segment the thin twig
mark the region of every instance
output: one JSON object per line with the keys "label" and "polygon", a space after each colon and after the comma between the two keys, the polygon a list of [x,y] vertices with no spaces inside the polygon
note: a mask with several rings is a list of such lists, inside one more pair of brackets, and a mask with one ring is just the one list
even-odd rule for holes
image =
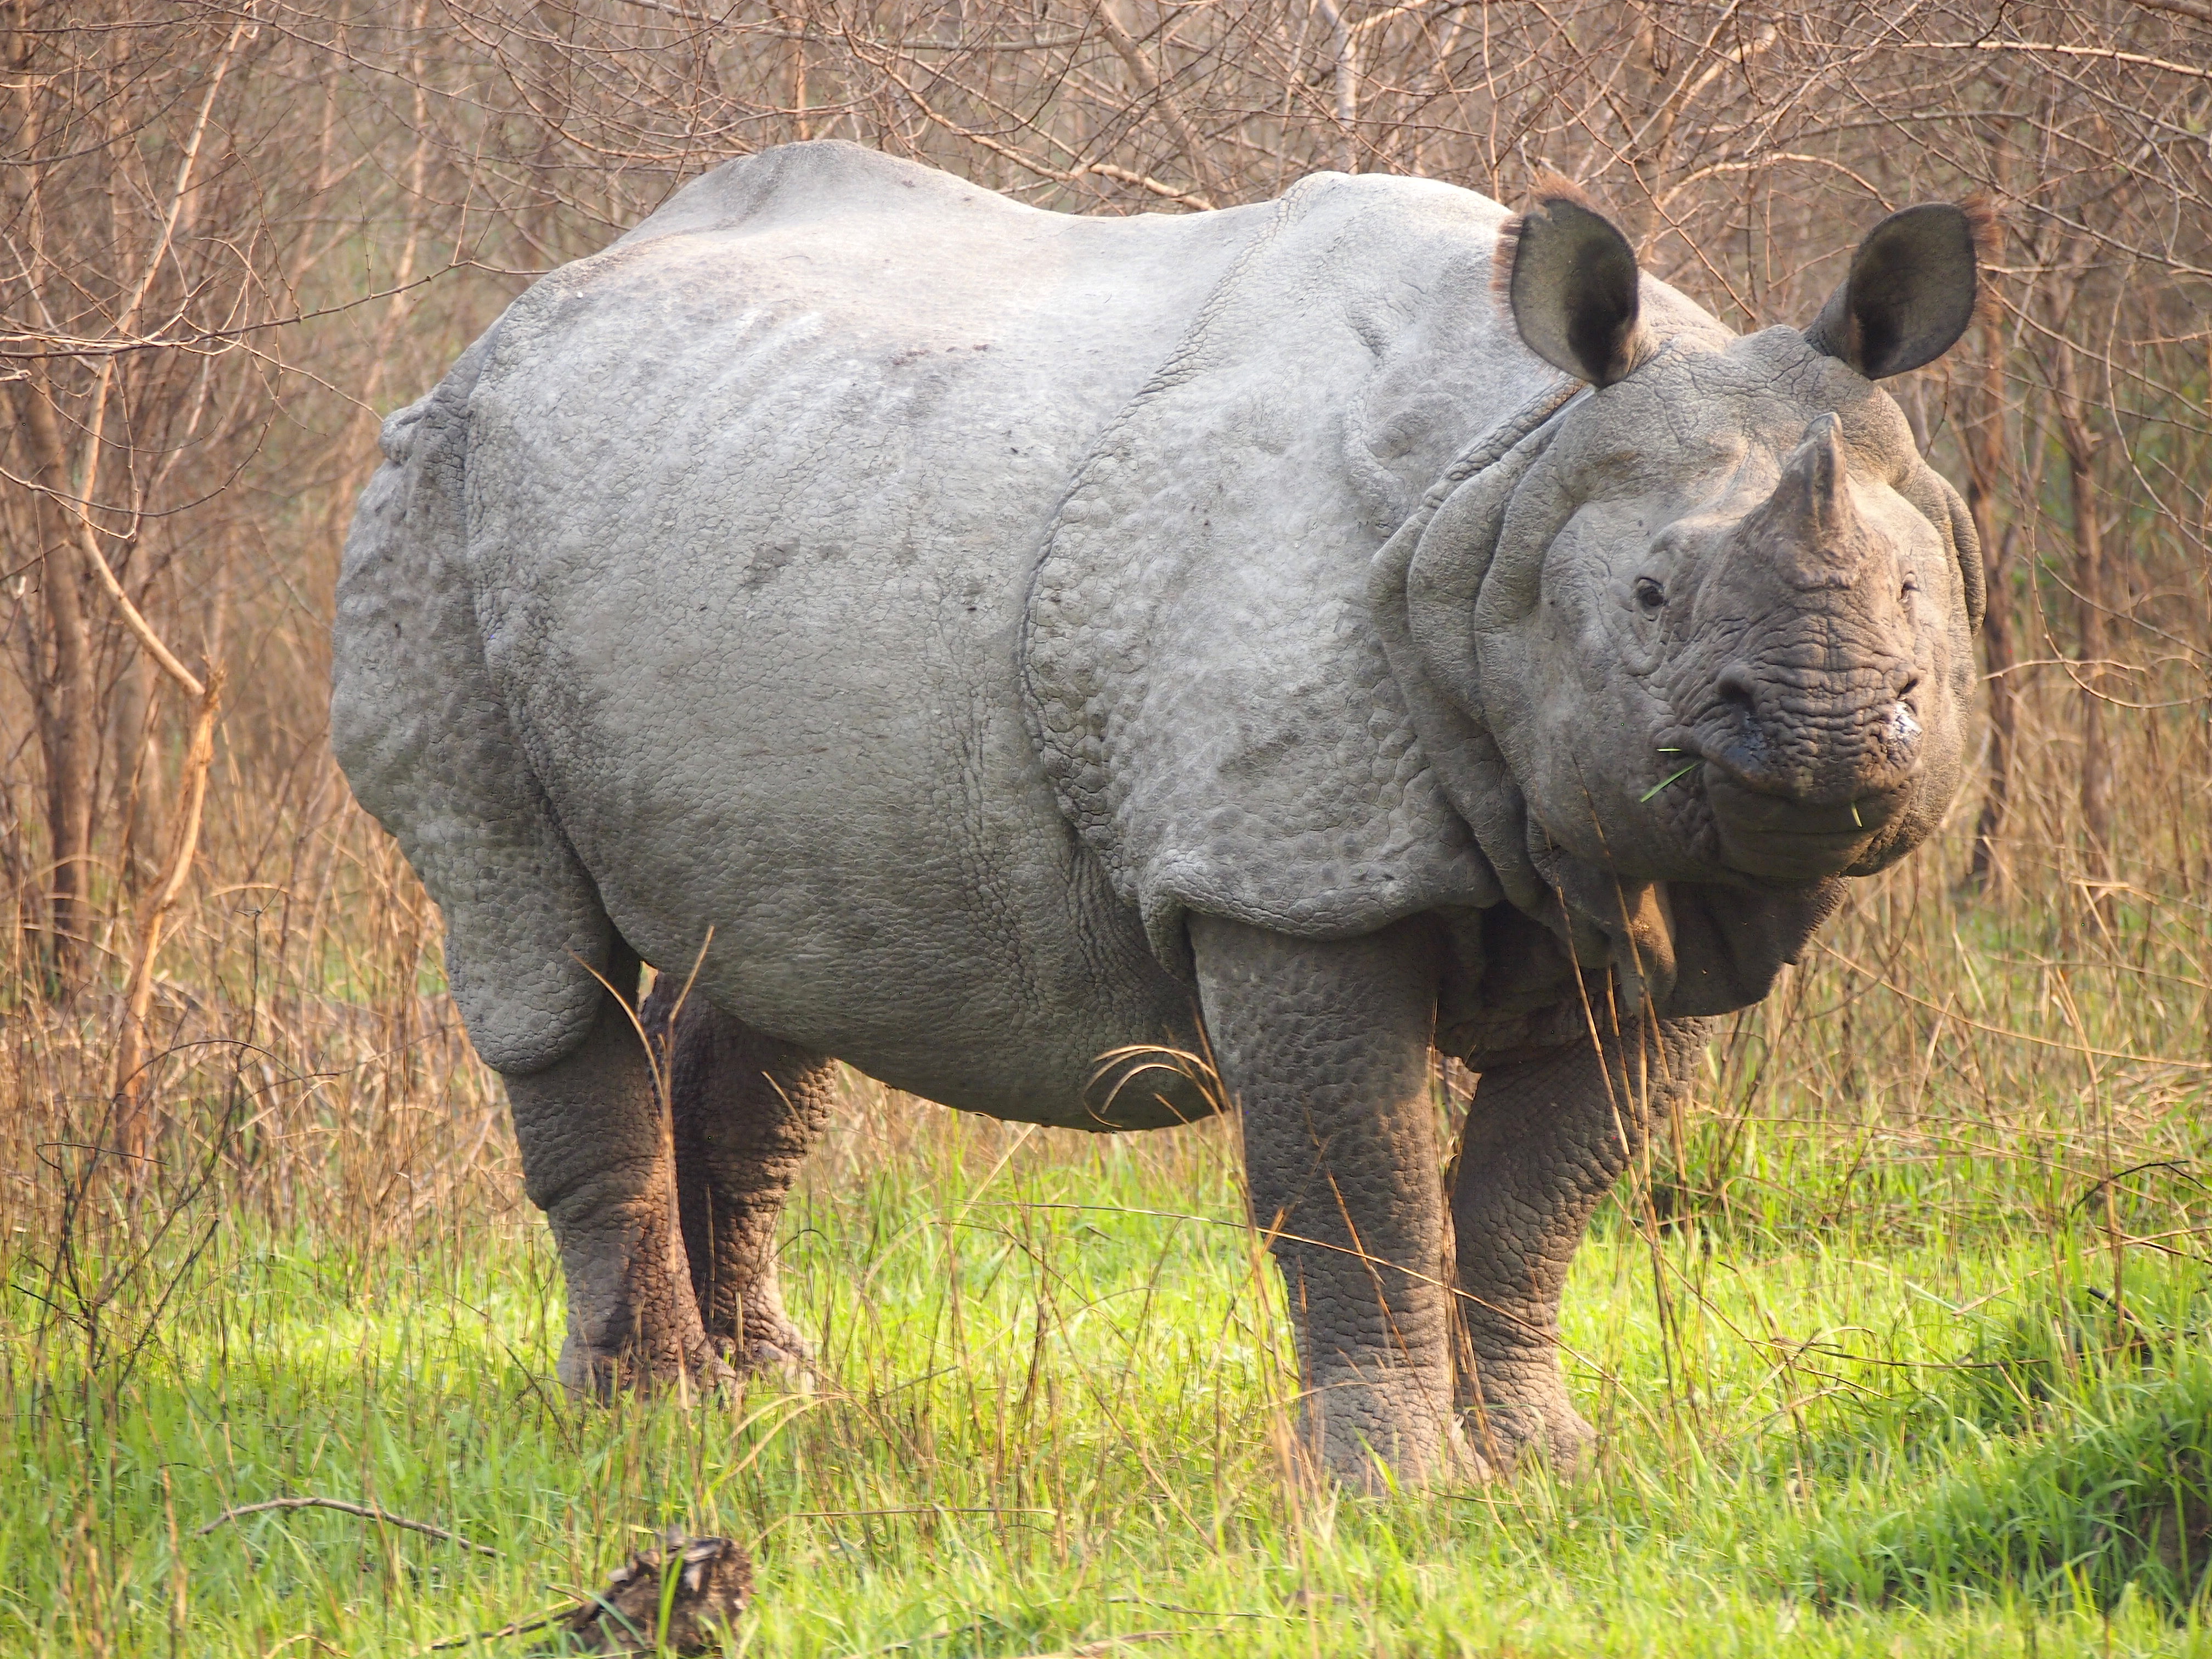
{"label": "thin twig", "polygon": [[2134,0],[2134,3],[2143,8],[2187,17],[2202,23],[2212,24],[2212,4],[2203,3],[2203,0]]}
{"label": "thin twig", "polygon": [[259,1512],[313,1509],[330,1510],[420,1533],[500,1559],[502,1553],[429,1523],[395,1516],[374,1507],[325,1497],[308,1496],[276,1498],[229,1509],[195,1530],[195,1536],[204,1536],[227,1522]]}
{"label": "thin twig", "polygon": [[428,1651],[448,1650],[485,1641],[531,1632],[545,1628],[570,1616],[580,1604],[573,1604],[532,1620],[511,1623],[496,1629],[451,1638],[431,1644]]}

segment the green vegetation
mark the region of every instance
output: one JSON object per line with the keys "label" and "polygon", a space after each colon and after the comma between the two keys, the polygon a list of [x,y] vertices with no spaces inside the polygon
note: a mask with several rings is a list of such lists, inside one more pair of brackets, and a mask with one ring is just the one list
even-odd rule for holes
{"label": "green vegetation", "polygon": [[[759,1559],[760,1596],[730,1650],[791,1656],[1109,1653],[1592,1655],[2212,1653],[2200,1597],[2212,1521],[2212,1352],[2204,1274],[2191,1237],[2203,1193],[2170,1164],[2059,1196],[2019,1146],[1935,1158],[1769,1125],[1758,1145],[1702,1118],[1602,1219],[1578,1267],[1566,1331],[1583,1407],[1607,1437],[1595,1476],[1354,1500],[1312,1485],[1295,1462],[1293,1389],[1271,1277],[1255,1270],[1222,1128],[1102,1141],[972,1122],[860,1088],[792,1220],[787,1262],[794,1307],[821,1338],[823,1385],[811,1395],[756,1386],[742,1401],[574,1407],[550,1383],[560,1285],[543,1230],[495,1164],[405,1230],[178,1213],[150,1261],[131,1272],[119,1224],[75,1267],[83,1285],[117,1274],[96,1350],[35,1231],[14,1235],[0,1346],[0,1654],[398,1655],[536,1614],[604,1577],[646,1530],[672,1521],[744,1540]],[[497,1549],[498,1559],[338,1513],[259,1513],[200,1531],[228,1507],[304,1493],[370,1504]],[[1978,1194],[1973,1218],[1945,1224],[1960,1190]],[[524,1636],[472,1650],[526,1652]]]}
{"label": "green vegetation", "polygon": [[[2212,1655],[2204,1609],[2212,1372],[2206,1273],[2212,1061],[2212,434],[2204,325],[2211,198],[2202,0],[1531,5],[791,3],[224,7],[60,0],[12,10],[9,145],[0,159],[10,384],[0,404],[0,1658],[382,1659],[554,1607],[669,1519],[741,1539],[761,1565],[744,1653],[907,1659],[1048,1654]],[[1597,1226],[1567,1304],[1578,1391],[1606,1445],[1595,1476],[1354,1502],[1304,1479],[1276,1291],[1241,1228],[1231,1145],[1218,1127],[1103,1143],[961,1121],[858,1085],[789,1221],[793,1305],[822,1339],[820,1391],[580,1410],[551,1386],[560,1280],[517,1181],[501,1107],[441,995],[439,921],[390,840],[350,804],[323,740],[335,552],[374,457],[374,419],[426,390],[538,269],[599,248],[712,159],[802,137],[857,139],[1050,207],[1117,213],[1265,201],[1315,166],[1430,174],[1521,203],[1537,166],[1567,171],[1632,223],[1645,266],[1742,328],[1812,318],[1877,210],[1986,191],[2008,222],[1984,325],[1939,369],[1891,380],[1942,471],[1973,495],[1989,574],[1988,744],[1944,834],[1854,896],[1798,971],[1723,1032],[1699,1103]],[[198,842],[183,838],[191,708],[75,559],[82,530],[179,658],[230,675]],[[143,1184],[82,1182],[87,1146],[137,1145],[111,1117],[131,967],[151,975]],[[496,1557],[325,1510],[219,1516],[298,1494],[351,1499],[458,1533]],[[146,913],[173,851],[191,868],[153,952]],[[40,455],[23,411],[44,404],[65,454]]]}

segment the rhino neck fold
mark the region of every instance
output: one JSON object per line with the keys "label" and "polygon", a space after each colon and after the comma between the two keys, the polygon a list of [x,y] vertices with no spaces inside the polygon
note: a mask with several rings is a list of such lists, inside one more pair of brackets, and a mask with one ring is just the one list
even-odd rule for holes
{"label": "rhino neck fold", "polygon": [[1445,795],[1471,829],[1505,900],[1550,927],[1558,924],[1558,902],[1551,885],[1530,860],[1526,804],[1490,732],[1481,703],[1471,622],[1514,492],[1556,436],[1560,416],[1583,389],[1575,382],[1560,379],[1469,447],[1372,560],[1367,581],[1370,612],[1430,763]]}

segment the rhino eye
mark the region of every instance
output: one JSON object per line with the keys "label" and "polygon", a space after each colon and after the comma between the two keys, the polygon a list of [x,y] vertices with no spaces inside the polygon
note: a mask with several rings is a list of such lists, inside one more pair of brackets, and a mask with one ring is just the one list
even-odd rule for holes
{"label": "rhino eye", "polygon": [[1662,585],[1656,580],[1647,576],[1638,578],[1633,587],[1633,593],[1637,603],[1646,615],[1656,614],[1665,604],[1665,593]]}
{"label": "rhino eye", "polygon": [[1907,570],[1904,574],[1900,592],[1900,597],[1908,596],[1920,591],[1920,583],[1916,571]]}

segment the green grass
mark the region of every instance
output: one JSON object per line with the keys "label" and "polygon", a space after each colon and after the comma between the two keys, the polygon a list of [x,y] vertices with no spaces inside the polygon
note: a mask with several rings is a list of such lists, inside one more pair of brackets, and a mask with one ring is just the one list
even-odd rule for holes
{"label": "green grass", "polygon": [[[1260,1655],[2212,1654],[2197,1609],[2212,1407],[2204,1274],[2195,1259],[2107,1244],[2115,1215],[2138,1237],[2197,1201],[2186,1182],[2130,1186],[2124,1206],[2051,1206],[2018,1160],[1868,1152],[1845,1137],[1735,1142],[1706,1220],[1647,1237],[1620,1207],[1606,1213],[1577,1267],[1566,1322],[1578,1395],[1605,1440],[1591,1477],[1356,1500],[1305,1480],[1287,1447],[1296,1407],[1273,1282],[1255,1268],[1220,1129],[1115,1140],[1012,1133],[912,1108],[907,1149],[880,1157],[832,1149],[790,1216],[787,1276],[795,1313],[820,1337],[825,1385],[810,1396],[757,1387],[738,1402],[572,1407],[549,1379],[559,1329],[558,1280],[541,1224],[492,1176],[400,1237],[186,1216],[144,1273],[124,1276],[95,1358],[81,1326],[43,1314],[50,1257],[29,1232],[11,1239],[0,1351],[0,1655],[395,1656],[538,1613],[601,1578],[648,1529],[672,1522],[741,1539],[758,1558],[759,1595],[732,1650],[773,1656]],[[228,1507],[296,1493],[364,1501],[496,1548],[498,1559],[331,1512],[264,1513],[199,1531]],[[526,1652],[521,1637],[472,1650]]]}

